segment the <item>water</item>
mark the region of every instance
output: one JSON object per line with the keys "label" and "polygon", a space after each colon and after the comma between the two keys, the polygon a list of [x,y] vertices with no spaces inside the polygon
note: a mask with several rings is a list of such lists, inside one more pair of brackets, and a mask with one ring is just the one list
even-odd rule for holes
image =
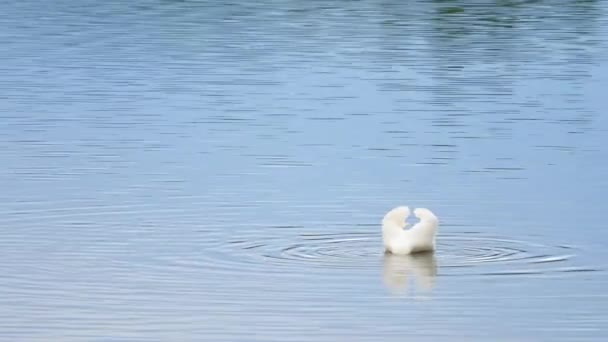
{"label": "water", "polygon": [[[439,341],[604,341],[608,336],[606,249],[607,234],[603,222],[608,171],[606,97],[608,85],[608,7],[603,1],[422,1],[403,3],[396,1],[263,1],[243,5],[211,1],[55,2],[29,0],[4,4],[0,17],[3,51],[0,55],[0,259],[0,341]],[[438,253],[411,257],[385,256],[381,248],[379,220],[386,211],[399,204],[430,208],[441,218]]]}

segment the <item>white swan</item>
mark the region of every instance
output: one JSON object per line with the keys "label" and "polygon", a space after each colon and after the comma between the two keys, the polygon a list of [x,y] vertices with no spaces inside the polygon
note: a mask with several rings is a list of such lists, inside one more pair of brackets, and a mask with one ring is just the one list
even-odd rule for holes
{"label": "white swan", "polygon": [[423,208],[418,208],[414,210],[414,215],[421,220],[409,229],[404,229],[407,225],[406,219],[409,217],[410,213],[409,207],[405,206],[401,206],[393,209],[386,214],[382,221],[382,229],[383,241],[386,252],[402,255],[426,251],[434,251],[436,243],[436,235],[439,223],[438,219],[429,209]]}

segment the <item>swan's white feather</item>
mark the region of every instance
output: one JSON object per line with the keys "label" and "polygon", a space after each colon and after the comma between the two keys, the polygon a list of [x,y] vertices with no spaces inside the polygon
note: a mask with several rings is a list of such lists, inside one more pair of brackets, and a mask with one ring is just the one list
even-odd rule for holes
{"label": "swan's white feather", "polygon": [[386,214],[382,221],[382,227],[383,243],[386,251],[395,254],[408,254],[427,251],[434,251],[436,246],[436,235],[439,223],[438,219],[429,209],[423,208],[418,208],[414,210],[414,214],[420,221],[409,229],[404,229],[408,226],[406,221],[410,214],[409,208],[405,206],[401,206],[393,209]]}

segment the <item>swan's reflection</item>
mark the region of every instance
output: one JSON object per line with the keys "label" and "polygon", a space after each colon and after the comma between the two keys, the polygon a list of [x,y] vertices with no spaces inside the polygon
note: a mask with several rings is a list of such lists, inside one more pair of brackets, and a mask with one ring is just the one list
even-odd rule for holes
{"label": "swan's reflection", "polygon": [[384,267],[383,276],[385,285],[394,293],[403,294],[407,293],[410,277],[412,277],[415,284],[415,291],[429,292],[434,286],[437,273],[437,263],[434,253],[429,252],[406,255],[397,255],[389,253],[385,253],[384,258]]}

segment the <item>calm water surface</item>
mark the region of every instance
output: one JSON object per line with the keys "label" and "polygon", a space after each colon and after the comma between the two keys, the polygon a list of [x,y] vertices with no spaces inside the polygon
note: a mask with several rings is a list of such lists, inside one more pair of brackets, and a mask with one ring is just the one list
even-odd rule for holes
{"label": "calm water surface", "polygon": [[[608,337],[606,194],[608,190],[608,99],[608,5],[602,1],[381,1],[260,1],[243,5],[214,1],[23,1],[5,3],[0,12],[0,121],[0,341],[605,341]],[[441,218],[438,253],[413,257],[383,256],[379,222],[384,212],[400,204],[430,208]]]}

